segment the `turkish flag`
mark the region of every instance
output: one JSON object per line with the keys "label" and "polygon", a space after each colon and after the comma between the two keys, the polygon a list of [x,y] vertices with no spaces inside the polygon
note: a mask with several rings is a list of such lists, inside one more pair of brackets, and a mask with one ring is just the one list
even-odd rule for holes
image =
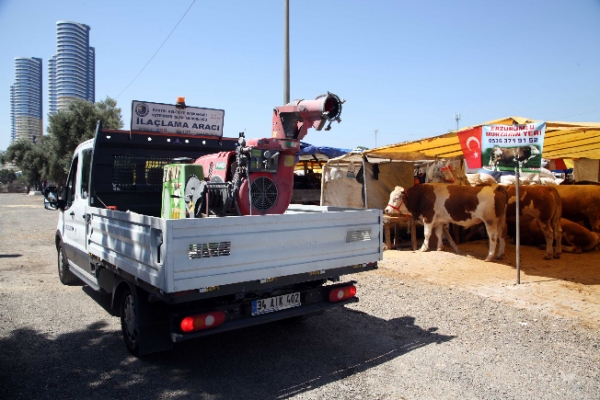
{"label": "turkish flag", "polygon": [[481,141],[482,137],[482,130],[481,126],[469,130],[465,130],[457,132],[459,140],[468,168],[473,169],[482,168],[482,145]]}

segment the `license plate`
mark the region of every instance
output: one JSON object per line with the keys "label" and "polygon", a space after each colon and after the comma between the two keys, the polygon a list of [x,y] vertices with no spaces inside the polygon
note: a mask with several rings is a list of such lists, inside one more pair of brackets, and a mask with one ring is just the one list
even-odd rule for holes
{"label": "license plate", "polygon": [[268,313],[299,306],[301,305],[300,298],[300,292],[288,294],[269,298],[261,299],[252,301],[252,316]]}

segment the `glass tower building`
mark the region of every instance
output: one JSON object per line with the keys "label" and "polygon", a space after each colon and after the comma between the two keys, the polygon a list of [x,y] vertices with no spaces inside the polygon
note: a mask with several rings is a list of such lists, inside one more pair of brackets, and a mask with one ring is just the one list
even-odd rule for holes
{"label": "glass tower building", "polygon": [[22,138],[28,138],[34,142],[43,134],[42,105],[42,59],[31,57],[15,57],[15,83],[10,87],[11,123],[11,141]]}
{"label": "glass tower building", "polygon": [[49,105],[49,114],[53,114],[60,110],[67,109],[70,102],[76,99],[82,99],[95,103],[95,49],[89,46],[89,35],[90,27],[84,24],[66,21],[57,21],[57,53],[48,61]]}

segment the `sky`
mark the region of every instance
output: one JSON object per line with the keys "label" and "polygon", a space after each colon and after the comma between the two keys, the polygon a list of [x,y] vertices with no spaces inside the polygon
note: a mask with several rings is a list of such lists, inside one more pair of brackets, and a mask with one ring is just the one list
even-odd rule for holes
{"label": "sky", "polygon": [[[458,127],[465,127],[508,116],[520,116],[538,120],[584,122],[600,121],[600,0],[488,0],[430,0],[422,1],[386,0],[290,0],[290,99],[313,99],[329,90],[345,100],[340,124],[334,123],[330,132],[310,130],[304,140],[314,145],[347,148],[363,147],[371,148],[444,134]],[[48,106],[48,59],[56,53],[56,21],[71,21],[90,25],[90,45],[96,49],[96,101],[114,97],[122,111],[124,130],[130,126],[132,100],[174,104],[178,96],[184,96],[188,106],[225,109],[224,137],[237,137],[243,130],[247,138],[270,137],[272,108],[284,104],[284,0],[166,0],[0,0],[0,152],[10,144],[10,88],[15,78],[14,57],[42,57],[44,124],[46,130]]]}

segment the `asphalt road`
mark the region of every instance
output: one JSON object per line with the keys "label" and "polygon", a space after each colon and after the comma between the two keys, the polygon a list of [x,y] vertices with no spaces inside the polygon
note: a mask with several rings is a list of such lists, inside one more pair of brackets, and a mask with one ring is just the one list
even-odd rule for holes
{"label": "asphalt road", "polygon": [[53,237],[58,212],[43,210],[41,197],[18,194],[0,194],[0,398],[11,399],[430,399],[600,399],[600,333],[569,320],[513,307],[455,289],[427,284],[387,268],[385,259],[378,270],[356,275],[360,302],[296,324],[278,323],[231,332],[181,344],[171,351],[137,359],[128,354],[121,338],[119,318],[109,313],[109,299],[82,285],[69,287],[61,285],[56,274],[56,254]]}

